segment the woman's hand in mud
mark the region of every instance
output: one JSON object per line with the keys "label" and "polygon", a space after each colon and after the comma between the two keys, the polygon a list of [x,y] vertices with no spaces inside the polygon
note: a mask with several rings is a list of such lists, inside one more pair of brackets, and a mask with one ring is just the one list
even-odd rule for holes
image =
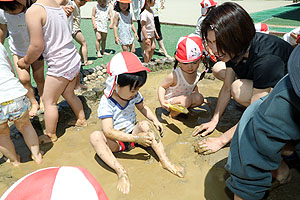
{"label": "woman's hand in mud", "polygon": [[145,133],[145,135],[132,136],[134,137],[134,142],[139,144],[140,145],[145,146],[143,147],[148,147],[152,145],[153,139],[152,137],[147,134],[149,133]]}
{"label": "woman's hand in mud", "polygon": [[212,121],[205,123],[200,125],[200,126],[195,127],[192,133],[193,136],[195,136],[199,134],[199,132],[202,137],[203,137],[212,132],[213,132],[217,125],[217,122],[213,121]]}
{"label": "woman's hand in mud", "polygon": [[30,67],[30,64],[27,64],[24,59],[25,58],[20,58],[22,59],[19,59],[17,63],[18,67],[22,69],[26,69]]}
{"label": "woman's hand in mud", "polygon": [[153,123],[155,127],[159,132],[161,137],[163,136],[163,127],[161,123],[157,120],[154,120]]}

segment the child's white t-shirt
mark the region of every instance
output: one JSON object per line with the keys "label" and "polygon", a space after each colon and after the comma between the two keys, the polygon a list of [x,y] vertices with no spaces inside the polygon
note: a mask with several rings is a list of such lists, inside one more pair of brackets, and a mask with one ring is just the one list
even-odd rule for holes
{"label": "child's white t-shirt", "polygon": [[27,94],[27,91],[19,81],[14,75],[11,70],[11,68],[7,60],[8,56],[7,52],[2,44],[0,42],[0,103],[1,103],[18,98]]}
{"label": "child's white t-shirt", "polygon": [[[154,32],[155,28],[154,19],[153,11],[149,12],[149,11],[145,9],[141,14],[140,17],[141,22],[144,21],[146,22],[146,28],[147,36],[149,39],[153,37],[154,37]],[[141,39],[143,40],[144,38],[143,34],[141,34]]]}
{"label": "child's white t-shirt", "polygon": [[300,27],[298,27],[294,29],[288,33],[286,33],[283,37],[283,39],[292,45],[296,45],[297,43],[296,44],[296,39],[291,36],[291,33],[293,33],[297,35],[299,35],[300,33]]}
{"label": "child's white t-shirt", "polygon": [[9,35],[8,40],[10,51],[14,54],[23,57],[25,56],[30,43],[30,38],[25,19],[25,12],[20,13],[15,15],[12,15],[8,13],[1,9],[0,10],[0,24],[6,24]]}
{"label": "child's white t-shirt", "polygon": [[134,127],[136,124],[136,118],[135,105],[140,103],[144,100],[143,99],[142,95],[138,92],[138,93],[135,97],[128,101],[127,106],[123,107],[114,99],[112,97],[108,98],[104,95],[102,97],[99,104],[98,109],[98,115],[99,119],[112,118],[113,120],[113,125],[114,129],[123,131],[126,133],[130,133],[133,131]]}

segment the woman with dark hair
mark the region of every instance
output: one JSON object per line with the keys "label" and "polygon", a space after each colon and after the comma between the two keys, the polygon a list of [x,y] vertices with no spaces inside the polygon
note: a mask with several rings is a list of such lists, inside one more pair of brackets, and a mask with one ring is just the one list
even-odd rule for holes
{"label": "woman with dark hair", "polygon": [[[291,45],[276,36],[255,32],[255,27],[251,18],[247,12],[242,7],[235,3],[226,2],[212,10],[202,23],[201,32],[203,39],[220,62],[216,63],[213,68],[213,74],[219,79],[223,81],[223,85],[219,93],[217,105],[212,119],[208,122],[196,127],[193,133],[194,136],[200,133],[204,136],[213,131],[216,127],[223,113],[231,98],[243,106],[247,107],[254,102],[269,93],[276,84],[287,72],[287,63],[289,56],[293,49]],[[204,154],[214,153],[230,142],[232,138],[237,125],[236,125],[218,137],[212,137],[205,139],[198,143],[204,152]]]}

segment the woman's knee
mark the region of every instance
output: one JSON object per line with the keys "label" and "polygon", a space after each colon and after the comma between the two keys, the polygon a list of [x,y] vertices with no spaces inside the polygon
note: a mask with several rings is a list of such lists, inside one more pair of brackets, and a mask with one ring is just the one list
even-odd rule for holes
{"label": "woman's knee", "polygon": [[242,83],[239,79],[235,81],[234,81],[231,86],[231,96],[232,96],[234,100],[238,100],[240,96],[241,90],[240,92],[242,84]]}
{"label": "woman's knee", "polygon": [[222,81],[224,81],[225,77],[225,73],[226,69],[225,63],[221,62],[218,62],[213,66],[212,71],[214,76],[218,79]]}

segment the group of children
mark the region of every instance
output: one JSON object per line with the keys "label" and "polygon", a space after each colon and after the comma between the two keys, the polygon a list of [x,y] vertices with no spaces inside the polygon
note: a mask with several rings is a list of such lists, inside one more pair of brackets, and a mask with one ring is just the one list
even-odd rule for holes
{"label": "group of children", "polygon": [[[144,58],[144,62],[150,62],[155,49],[155,38],[159,45],[159,52],[168,57],[170,57],[165,49],[162,38],[159,19],[159,10],[165,7],[162,0],[143,0],[139,1],[123,0],[97,0],[97,4],[92,9],[92,20],[93,28],[95,32],[96,40],[95,44],[98,58],[99,58],[110,53],[105,52],[108,28],[113,29],[116,44],[120,45],[123,51],[129,51],[135,53],[135,45],[134,43],[135,37],[140,44],[142,54]],[[84,5],[88,0],[75,0],[73,1],[65,2],[66,6],[70,6],[74,8],[73,13],[69,18],[70,23],[74,26],[70,26],[72,30],[72,35],[77,42],[81,45],[80,51],[79,51],[82,56],[82,60],[86,66],[92,64],[92,62],[87,60],[87,49],[86,42],[80,30],[80,7]],[[133,23],[133,18],[130,12],[130,4],[132,3],[134,14],[138,24],[138,29],[137,31]],[[108,27],[108,22],[110,19],[110,24]]]}
{"label": "group of children", "polygon": [[[63,9],[56,1],[48,0],[38,0],[29,7],[17,1],[2,0],[0,4],[3,11],[2,16],[6,30],[10,31],[9,46],[15,58],[14,64],[21,70],[25,70],[30,78],[29,68],[36,62],[41,62],[42,66],[37,67],[38,76],[44,77],[43,70],[43,59],[47,62],[48,68],[45,80],[38,87],[44,107],[45,124],[46,128],[44,135],[38,137],[29,119],[30,89],[24,88],[21,75],[19,75],[20,83],[15,76],[13,68],[4,46],[0,45],[1,54],[0,58],[1,82],[0,86],[7,89],[1,91],[0,122],[0,150],[14,166],[18,166],[20,161],[10,137],[8,121],[13,121],[22,135],[32,154],[32,159],[38,164],[42,162],[42,155],[39,149],[39,142],[53,142],[57,141],[56,130],[58,119],[57,101],[61,94],[67,100],[77,118],[76,126],[87,126],[82,103],[74,93],[82,60],[73,43],[71,34],[65,34],[70,31],[67,17],[72,15],[73,10]],[[98,115],[102,123],[102,131],[96,131],[91,134],[90,139],[92,145],[103,161],[115,170],[119,178],[118,189],[124,193],[128,193],[130,186],[127,173],[123,167],[116,159],[112,152],[129,150],[137,146],[152,147],[159,158],[162,167],[179,177],[184,177],[184,169],[180,166],[171,163],[166,154],[161,139],[163,127],[151,110],[145,104],[139,90],[146,82],[148,68],[144,67],[136,55],[130,52],[125,51],[115,55],[108,64],[107,71],[109,75],[106,82],[106,88],[99,104]],[[197,86],[200,76],[198,69],[200,63],[203,59],[203,50],[202,41],[199,36],[193,34],[179,39],[175,56],[177,60],[174,72],[167,76],[159,88],[159,98],[162,106],[170,111],[169,105],[176,104],[181,104],[186,107],[194,107],[203,104],[203,97],[200,93]],[[146,50],[152,48],[154,41],[153,32],[148,32],[144,27],[148,19],[152,17],[150,7],[154,5],[154,0],[147,0],[141,10],[146,10],[145,15],[141,15],[142,37],[145,42],[145,54],[150,59],[151,52]],[[134,30],[131,17],[128,11],[129,5],[128,0],[121,0],[116,2],[115,7],[118,14],[115,14],[113,26],[120,25]],[[128,42],[130,38],[123,31],[119,31],[116,41],[124,45],[123,49],[128,48],[133,49]],[[154,130],[148,121],[136,122],[135,106],[148,119],[152,121],[157,131]],[[100,22],[94,19],[96,32],[103,30],[97,28]],[[19,26],[24,28],[20,32],[10,26]],[[79,34],[81,29],[73,32],[73,36]],[[173,117],[180,113],[170,112]],[[94,10],[95,15],[99,15],[98,11]],[[178,61],[180,67],[176,68]],[[2,34],[3,42],[5,37]],[[23,19],[18,21],[17,18]]]}

